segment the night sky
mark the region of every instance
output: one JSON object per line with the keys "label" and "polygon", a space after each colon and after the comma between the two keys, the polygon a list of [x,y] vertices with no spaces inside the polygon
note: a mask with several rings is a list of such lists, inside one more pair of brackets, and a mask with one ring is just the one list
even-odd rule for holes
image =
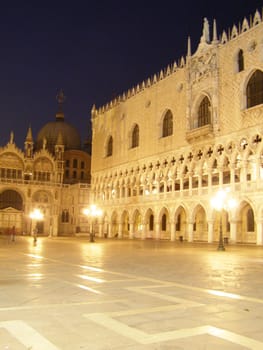
{"label": "night sky", "polygon": [[211,34],[213,18],[217,20],[218,35],[242,21],[245,16],[254,15],[256,9],[262,11],[263,1],[249,0],[215,2],[211,1],[127,1],[88,1],[54,2],[50,6],[45,2],[19,1],[20,5],[15,6],[14,2],[1,4],[0,19],[0,114],[1,118],[0,145],[5,145],[8,141],[11,130],[14,131],[14,141],[22,148],[27,130],[31,124],[34,139],[41,127],[50,121],[54,121],[57,108],[56,94],[62,88],[66,97],[64,106],[65,120],[78,128],[83,141],[90,136],[90,112],[93,104],[99,107],[171,64],[187,54],[187,36],[191,36],[193,53],[196,49],[202,34],[203,18],[208,17]]}

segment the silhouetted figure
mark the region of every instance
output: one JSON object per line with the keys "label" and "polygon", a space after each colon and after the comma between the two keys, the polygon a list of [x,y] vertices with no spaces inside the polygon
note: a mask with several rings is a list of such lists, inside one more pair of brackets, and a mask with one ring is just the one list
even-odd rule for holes
{"label": "silhouetted figure", "polygon": [[38,231],[36,227],[33,231],[33,239],[34,247],[37,243],[37,235]]}
{"label": "silhouetted figure", "polygon": [[15,227],[14,225],[11,229],[10,233],[11,237],[10,237],[12,242],[15,242],[15,236],[16,232]]}

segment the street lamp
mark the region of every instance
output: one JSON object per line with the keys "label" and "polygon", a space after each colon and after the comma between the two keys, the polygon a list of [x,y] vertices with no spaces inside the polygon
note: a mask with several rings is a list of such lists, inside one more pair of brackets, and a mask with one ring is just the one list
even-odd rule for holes
{"label": "street lamp", "polygon": [[94,238],[93,221],[94,219],[101,216],[102,214],[102,210],[98,208],[97,207],[97,206],[93,204],[88,208],[84,208],[83,210],[83,214],[86,216],[91,218],[91,227],[90,238],[90,242],[94,242]]}
{"label": "street lamp", "polygon": [[220,251],[225,251],[222,228],[222,216],[221,212],[223,209],[226,210],[232,209],[236,207],[236,200],[229,195],[229,188],[225,189],[220,189],[211,200],[211,204],[212,208],[219,212],[220,214],[219,242],[217,250]]}
{"label": "street lamp", "polygon": [[[36,223],[34,230],[33,228],[34,243],[38,242],[37,241],[37,221],[39,221],[43,220],[44,216],[40,209],[35,208],[32,212],[31,211],[29,216],[31,219],[31,228],[32,230],[33,222],[34,220]],[[31,233],[32,235],[32,232]]]}

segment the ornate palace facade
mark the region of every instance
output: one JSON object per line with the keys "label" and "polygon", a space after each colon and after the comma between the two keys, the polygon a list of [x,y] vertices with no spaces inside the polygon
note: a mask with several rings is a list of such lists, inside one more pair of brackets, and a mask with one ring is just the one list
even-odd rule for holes
{"label": "ornate palace facade", "polygon": [[[94,200],[103,210],[104,214],[100,221],[99,230],[100,235],[147,239],[159,239],[215,242],[219,240],[219,218],[222,222],[223,236],[234,243],[246,243],[263,244],[263,44],[263,31],[262,14],[257,10],[254,15],[244,19],[238,26],[234,25],[228,32],[224,31],[219,37],[215,20],[211,27],[205,18],[203,32],[197,50],[192,54],[190,38],[188,42],[187,55],[129,90],[103,107],[92,109],[93,146],[92,159],[92,189]],[[227,189],[235,199],[237,206],[217,212],[211,207],[211,199],[218,189]]]}

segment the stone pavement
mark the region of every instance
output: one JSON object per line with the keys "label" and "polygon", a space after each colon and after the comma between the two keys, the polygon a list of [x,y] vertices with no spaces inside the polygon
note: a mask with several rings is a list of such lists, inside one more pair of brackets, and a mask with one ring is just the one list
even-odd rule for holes
{"label": "stone pavement", "polygon": [[226,252],[218,252],[216,245],[210,244],[178,242],[101,239],[97,239],[95,243],[90,243],[86,237],[68,238],[39,238],[35,247],[31,237],[16,237],[16,242],[7,242],[3,237],[0,241],[1,272],[0,279],[0,350],[138,350],[182,350],[211,350],[263,349],[263,247],[251,246],[236,246],[226,245]]}

